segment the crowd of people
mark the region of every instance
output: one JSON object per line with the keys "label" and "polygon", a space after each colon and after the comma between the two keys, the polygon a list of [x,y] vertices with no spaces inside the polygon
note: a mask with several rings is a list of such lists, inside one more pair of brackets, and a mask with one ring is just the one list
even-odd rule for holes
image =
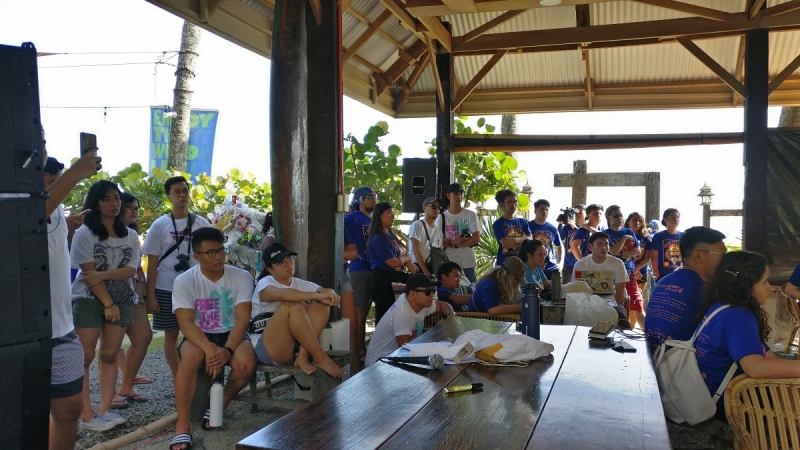
{"label": "crowd of people", "polygon": [[[762,255],[742,251],[727,253],[722,233],[702,226],[679,232],[680,214],[675,208],[665,210],[660,222],[633,212],[626,217],[619,206],[577,205],[562,210],[555,225],[548,222],[550,203],[543,198],[533,203],[534,220],[517,217],[518,198],[514,191],[503,189],[495,195],[500,215],[491,228],[498,244],[495,266],[478,277],[475,247],[483,233],[477,215],[463,206],[464,189],[456,182],[446,188],[446,198],[429,197],[423,201],[419,219],[411,223],[406,246],[395,228],[394,208],[369,187],[357,188],[344,221],[344,276],[341,293],[295,277],[295,252],[273,238],[265,240],[262,255],[263,269],[256,279],[247,271],[226,264],[225,236],[204,218],[189,212],[189,182],[180,176],[168,179],[163,186],[172,209],[152,223],[140,248],[138,229],[139,200],[107,180],[94,183],[86,194],[82,212],[66,216],[60,203],[78,183],[101,169],[101,160],[93,149],[67,169],[45,153],[50,274],[53,332],[53,362],[51,396],[51,448],[73,448],[78,424],[87,430],[104,431],[126,422],[116,411],[149,400],[135,391],[134,384],[151,382],[138,372],[152,336],[148,312],[153,316],[152,329],[164,331],[164,354],[174,380],[177,423],[170,449],[186,449],[192,446],[189,412],[196,388],[196,373],[202,370],[224,383],[224,405],[252,378],[256,364],[292,364],[309,374],[319,369],[336,378],[345,374],[329,357],[318,341],[332,307],[341,307],[343,316],[349,319],[353,375],[421,334],[425,317],[436,312],[449,316],[466,310],[494,315],[520,313],[521,283],[533,283],[545,297],[555,283],[583,280],[615,305],[621,328],[643,328],[652,348],[667,339],[689,339],[704,315],[729,304],[698,338],[697,360],[713,393],[732,361],[752,377],[800,376],[800,363],[779,360],[766,346],[769,329],[762,307],[770,293],[769,270]],[[100,405],[95,411],[90,400],[89,365],[98,356]],[[800,296],[800,267],[785,288],[788,295]],[[376,329],[367,346],[366,317],[374,304]],[[649,283],[653,284],[646,315],[642,292]],[[131,343],[127,353],[120,347],[127,333]],[[205,413],[201,427],[210,429],[210,412]],[[116,388],[119,371],[123,381]]]}

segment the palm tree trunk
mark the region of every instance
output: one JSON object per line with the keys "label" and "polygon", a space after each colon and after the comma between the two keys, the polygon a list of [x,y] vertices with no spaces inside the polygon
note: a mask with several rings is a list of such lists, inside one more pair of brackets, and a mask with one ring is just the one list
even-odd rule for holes
{"label": "palm tree trunk", "polygon": [[501,134],[508,135],[516,134],[516,115],[502,115],[501,124]]}
{"label": "palm tree trunk", "polygon": [[195,75],[195,64],[198,56],[197,50],[202,29],[185,20],[182,31],[180,55],[176,72],[176,83],[174,91],[173,108],[178,115],[172,119],[169,148],[168,167],[185,173],[187,169],[187,153],[190,125],[191,101],[193,92],[191,88],[191,82]]}
{"label": "palm tree trunk", "polygon": [[778,125],[779,128],[795,128],[800,127],[800,107],[782,107]]}

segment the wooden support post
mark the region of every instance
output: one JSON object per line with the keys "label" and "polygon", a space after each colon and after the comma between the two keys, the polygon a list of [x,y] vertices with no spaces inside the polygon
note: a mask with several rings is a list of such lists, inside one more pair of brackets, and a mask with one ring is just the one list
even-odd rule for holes
{"label": "wooden support post", "polygon": [[[306,215],[314,223],[308,227],[307,280],[327,288],[334,288],[342,276],[343,264],[343,234],[340,227],[344,217],[338,211],[337,197],[340,191],[342,140],[342,82],[341,15],[336,1],[322,1],[321,6],[321,25],[317,24],[309,9],[306,14],[307,66],[316,68],[308,73],[308,98],[312,100],[307,103],[308,133],[308,173],[313,175],[308,177],[309,198],[314,198],[307,205]],[[336,319],[341,310],[337,308],[330,308]]]}
{"label": "wooden support post", "polygon": [[580,204],[586,204],[587,196],[587,182],[586,178],[587,172],[587,162],[584,160],[578,160],[573,162],[572,196],[572,206]]}
{"label": "wooden support post", "polygon": [[307,82],[308,72],[306,46],[306,20],[307,0],[277,0],[274,19],[271,61],[270,92],[270,159],[273,207],[276,239],[295,251],[299,256],[296,265],[296,277],[306,278],[308,242],[308,153],[307,137],[308,107]]}
{"label": "wooden support post", "polygon": [[454,168],[453,137],[454,132],[453,89],[454,60],[452,53],[439,53],[431,56],[435,59],[435,65],[438,69],[439,82],[443,95],[443,104],[436,103],[436,123],[437,127],[436,142],[437,174],[437,181],[438,187],[437,196],[443,196],[448,185],[454,182]]}
{"label": "wooden support post", "polygon": [[769,201],[767,186],[768,147],[767,130],[769,38],[768,29],[758,29],[747,32],[746,39],[745,66],[745,86],[746,92],[744,104],[744,155],[745,177],[743,220],[743,249],[762,253],[771,261],[771,255],[766,253],[768,249],[767,240]]}
{"label": "wooden support post", "polygon": [[661,216],[660,207],[660,172],[648,172],[644,175],[646,176],[645,185],[645,211],[646,216],[644,220],[648,221]]}

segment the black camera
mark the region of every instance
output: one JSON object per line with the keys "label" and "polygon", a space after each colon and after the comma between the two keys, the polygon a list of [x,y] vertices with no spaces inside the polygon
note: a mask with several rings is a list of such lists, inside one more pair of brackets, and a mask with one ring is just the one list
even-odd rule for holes
{"label": "black camera", "polygon": [[575,215],[577,211],[573,208],[572,207],[568,207],[560,210],[562,211],[562,212],[565,216],[567,220],[571,220],[575,218]]}
{"label": "black camera", "polygon": [[178,262],[178,263],[174,265],[174,270],[177,272],[182,272],[187,270],[190,269],[189,258],[189,256],[184,254],[180,254],[177,256]]}
{"label": "black camera", "polygon": [[470,238],[472,235],[472,233],[470,233],[469,229],[464,229],[460,231],[462,232],[461,233],[460,237],[465,238]]}

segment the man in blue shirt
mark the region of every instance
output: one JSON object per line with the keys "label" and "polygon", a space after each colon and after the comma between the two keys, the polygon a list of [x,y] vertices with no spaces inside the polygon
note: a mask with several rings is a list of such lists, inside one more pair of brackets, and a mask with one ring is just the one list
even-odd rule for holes
{"label": "man in blue shirt", "polygon": [[531,238],[531,233],[528,223],[525,219],[514,216],[517,210],[518,201],[515,193],[508,189],[503,189],[498,192],[495,197],[499,207],[502,212],[502,216],[493,223],[493,230],[498,243],[496,266],[501,266],[507,257],[515,256],[522,242]]}
{"label": "man in blue shirt", "polygon": [[656,285],[651,293],[645,324],[645,329],[652,352],[660,342],[668,339],[677,340],[687,340],[691,338],[701,317],[703,300],[701,293],[702,287],[712,276],[720,260],[727,250],[723,241],[725,234],[707,227],[695,226],[685,231],[680,241],[680,249],[684,267],[666,276]]}
{"label": "man in blue shirt", "polygon": [[542,242],[547,253],[547,258],[545,266],[543,269],[548,279],[552,279],[552,274],[560,270],[558,266],[561,260],[561,239],[557,228],[553,225],[547,222],[550,205],[549,201],[542,199],[538,199],[534,204],[535,218],[529,222],[529,226],[532,238]]}

